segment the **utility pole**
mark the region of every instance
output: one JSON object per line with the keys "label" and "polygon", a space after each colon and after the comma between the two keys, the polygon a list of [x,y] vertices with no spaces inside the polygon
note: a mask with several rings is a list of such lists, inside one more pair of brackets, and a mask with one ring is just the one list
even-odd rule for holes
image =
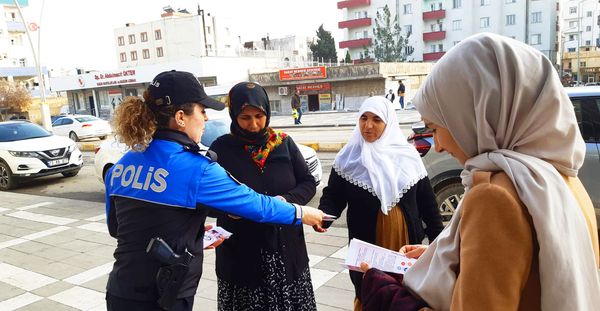
{"label": "utility pole", "polygon": [[198,13],[198,15],[200,15],[202,19],[202,24],[203,34],[205,49],[205,56],[208,56],[208,50],[207,43],[206,30],[204,12],[204,10],[200,8],[200,7],[199,3],[197,7]]}
{"label": "utility pole", "polygon": [[578,36],[577,57],[577,79],[578,85],[581,84],[581,74],[580,65],[581,65],[580,61],[580,57],[581,37],[581,4],[583,0],[579,0],[578,3],[578,7],[577,11],[578,17]]}
{"label": "utility pole", "polygon": [[[37,29],[38,33],[38,49],[37,54],[29,31],[29,26],[26,22],[21,10],[18,0],[14,0],[14,3],[19,13],[22,22],[25,28],[26,32],[31,48],[36,67],[41,95],[41,115],[43,126],[46,129],[50,131],[52,128],[51,123],[50,112],[49,107],[46,101],[45,86],[45,81],[41,70],[39,54],[40,48],[40,38],[41,26]],[[41,13],[43,12],[44,2],[46,1],[42,0],[42,4],[39,24],[41,25]]]}

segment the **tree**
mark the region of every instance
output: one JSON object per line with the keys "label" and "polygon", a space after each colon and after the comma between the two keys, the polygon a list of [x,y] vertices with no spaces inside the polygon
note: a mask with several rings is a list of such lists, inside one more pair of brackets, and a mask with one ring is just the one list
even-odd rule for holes
{"label": "tree", "polygon": [[396,17],[392,20],[390,11],[387,5],[382,10],[377,12],[375,22],[375,26],[373,30],[374,36],[373,52],[375,59],[379,62],[401,62],[406,61],[407,57],[412,53],[414,49],[408,45],[408,39],[411,35],[409,32],[406,37],[402,35],[402,30]]}
{"label": "tree", "polygon": [[352,59],[350,54],[348,50],[347,49],[344,61],[344,63],[352,63]]}
{"label": "tree", "polygon": [[320,59],[331,62],[337,60],[337,52],[335,46],[335,41],[330,32],[325,30],[322,24],[316,32],[317,38],[317,43],[310,43],[310,49],[312,52],[313,58]]}
{"label": "tree", "polygon": [[[4,80],[0,80],[0,114],[7,113],[19,113],[27,110],[32,101],[31,95],[27,89],[23,86],[14,84]],[[7,119],[7,117],[3,115],[3,119]]]}

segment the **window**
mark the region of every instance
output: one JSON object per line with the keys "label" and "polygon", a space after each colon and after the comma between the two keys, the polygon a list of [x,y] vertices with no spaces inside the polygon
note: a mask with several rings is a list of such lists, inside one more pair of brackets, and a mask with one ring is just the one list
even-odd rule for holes
{"label": "window", "polygon": [[576,52],[576,48],[568,48],[568,52]]}
{"label": "window", "polygon": [[125,41],[123,36],[119,36],[118,39],[118,44],[119,46],[123,46],[125,45]]}
{"label": "window", "polygon": [[588,31],[588,32],[592,30],[592,26],[586,26],[586,31]]}
{"label": "window", "polygon": [[531,45],[537,45],[541,44],[541,34],[535,34],[531,35]]}
{"label": "window", "polygon": [[568,41],[573,41],[577,40],[577,39],[576,35],[569,35],[569,37]]}
{"label": "window", "polygon": [[364,30],[363,33],[363,37],[361,38],[368,38],[369,36],[368,30]]}
{"label": "window", "polygon": [[281,104],[281,100],[269,100],[270,106],[272,112],[283,112]]}
{"label": "window", "polygon": [[150,54],[149,49],[144,49],[142,50],[143,54],[143,58],[145,59],[149,59],[150,58]]}
{"label": "window", "polygon": [[431,45],[430,47],[430,51],[431,53],[435,53],[436,51],[436,45]]}
{"label": "window", "polygon": [[510,3],[514,3],[517,1],[515,0],[506,0],[507,5],[508,4]]}
{"label": "window", "polygon": [[542,12],[533,12],[531,18],[532,19],[531,23],[541,23],[542,21]]}
{"label": "window", "polygon": [[587,17],[592,17],[593,13],[592,11],[587,11],[586,14]]}
{"label": "window", "polygon": [[587,62],[583,61],[581,62],[580,63],[580,67],[585,68],[586,67],[586,63]]}
{"label": "window", "polygon": [[453,0],[453,9],[461,8],[462,5],[461,0]]}
{"label": "window", "polygon": [[133,34],[131,34],[128,36],[129,44],[135,44],[136,42],[135,35]]}
{"label": "window", "polygon": [[162,57],[164,56],[163,52],[163,48],[161,47],[157,47],[156,50],[157,57]]}
{"label": "window", "polygon": [[581,97],[579,98],[571,98],[571,100],[582,137],[586,143],[596,143],[600,142],[600,98],[592,97]]}
{"label": "window", "polygon": [[578,26],[578,25],[577,21],[570,21],[569,24],[569,28],[577,28]]}
{"label": "window", "polygon": [[141,33],[140,34],[140,38],[141,42],[147,42],[148,40],[147,32],[143,32]]}
{"label": "window", "polygon": [[574,7],[569,7],[569,13],[572,14],[576,14],[577,12],[577,8],[576,6]]}
{"label": "window", "polygon": [[126,62],[127,60],[126,53],[122,52],[124,53],[120,53],[120,61],[122,62]]}
{"label": "window", "polygon": [[413,33],[412,32],[412,25],[405,25],[404,28],[407,34]]}
{"label": "window", "polygon": [[462,30],[461,20],[454,20],[452,23],[452,30]]}
{"label": "window", "polygon": [[130,55],[132,61],[136,61],[137,59],[137,51],[132,51],[131,50]]}
{"label": "window", "polygon": [[412,5],[410,4],[404,4],[403,7],[404,13],[405,15],[412,14]]}
{"label": "window", "polygon": [[506,25],[515,25],[515,22],[516,18],[515,14],[509,14],[511,15],[506,15]]}
{"label": "window", "polygon": [[490,5],[490,0],[480,0],[480,6],[486,6]]}
{"label": "window", "polygon": [[211,34],[211,27],[209,26],[207,26],[207,34]]}
{"label": "window", "polygon": [[438,50],[439,52],[443,52],[444,51],[443,44],[439,44],[438,46]]}
{"label": "window", "polygon": [[19,61],[19,65],[22,67],[26,67],[26,59],[24,58],[20,58]]}
{"label": "window", "polygon": [[484,17],[480,19],[480,28],[489,28],[490,26],[489,17]]}
{"label": "window", "polygon": [[155,36],[155,40],[160,40],[162,39],[161,30],[159,29],[154,31]]}
{"label": "window", "polygon": [[591,46],[591,40],[586,40],[585,43],[586,46]]}

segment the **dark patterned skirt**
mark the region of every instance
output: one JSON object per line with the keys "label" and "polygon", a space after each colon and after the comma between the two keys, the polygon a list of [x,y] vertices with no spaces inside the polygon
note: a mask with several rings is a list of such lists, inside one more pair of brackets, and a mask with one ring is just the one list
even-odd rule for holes
{"label": "dark patterned skirt", "polygon": [[271,253],[262,251],[262,258],[261,267],[264,272],[263,279],[260,286],[256,288],[250,288],[236,285],[220,279],[218,281],[218,310],[223,311],[245,311],[249,310],[264,311],[311,311],[316,310],[316,303],[310,276],[310,271],[309,266],[305,269],[299,278],[288,284],[286,279],[284,263],[282,257],[277,253]]}

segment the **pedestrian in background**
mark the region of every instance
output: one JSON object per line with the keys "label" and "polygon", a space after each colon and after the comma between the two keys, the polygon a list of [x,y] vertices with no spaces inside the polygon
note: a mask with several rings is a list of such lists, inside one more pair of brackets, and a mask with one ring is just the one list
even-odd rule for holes
{"label": "pedestrian in background", "polygon": [[[443,228],[441,217],[434,194],[423,163],[416,149],[403,139],[397,139],[403,136],[399,127],[395,111],[389,101],[381,96],[375,96],[365,100],[360,109],[358,122],[349,141],[336,156],[327,185],[323,190],[319,208],[328,214],[339,216],[347,206],[347,223],[349,239],[356,238],[397,252],[405,244],[422,243],[426,234],[430,242],[434,240]],[[355,289],[355,310],[361,310],[361,296],[362,272],[350,271],[350,277]],[[323,232],[330,222],[313,227],[318,232]]]}
{"label": "pedestrian in background", "polygon": [[[230,310],[282,311],[287,310],[316,310],[316,304],[310,276],[309,261],[302,226],[267,224],[261,224],[220,213],[217,219],[217,224],[234,234],[216,250],[216,269],[218,280],[218,309],[223,311]],[[303,205],[308,203],[316,193],[316,184],[300,151],[290,136],[269,127],[271,113],[268,95],[261,85],[248,82],[243,82],[234,86],[229,93],[229,112],[232,120],[231,133],[220,137],[210,146],[218,155],[218,163],[238,180],[256,191],[265,195],[276,196],[283,201]]]}
{"label": "pedestrian in background", "polygon": [[394,102],[395,98],[395,96],[392,89],[389,89],[389,93],[385,95],[385,98],[389,100],[392,104]]}
{"label": "pedestrian in background", "polygon": [[[287,203],[272,197],[260,194],[231,178],[224,169],[208,157],[200,153],[199,143],[207,120],[205,108],[224,109],[223,103],[209,98],[193,74],[179,71],[167,71],[156,76],[143,94],[143,98],[129,97],[116,109],[113,121],[117,138],[131,148],[108,172],[105,179],[107,224],[110,235],[117,239],[117,246],[114,253],[115,261],[107,285],[107,310],[192,310],[194,297],[202,272],[204,220],[210,208],[256,221],[292,225],[321,223],[322,212],[312,208]],[[161,261],[147,252],[150,241],[157,237],[162,238],[175,254],[166,249],[159,253],[164,259],[174,261],[169,263]],[[170,268],[181,270],[178,264],[188,266],[189,272],[177,276],[181,283],[169,278]],[[166,304],[156,302],[161,298],[165,298],[171,293],[175,300]]]}
{"label": "pedestrian in background", "polygon": [[300,98],[299,93],[300,91],[296,89],[291,99],[291,104],[292,112],[294,119],[294,124],[301,124],[302,111]]}
{"label": "pedestrian in background", "polygon": [[499,35],[482,33],[463,40],[438,61],[413,101],[426,124],[433,132],[436,151],[446,151],[464,165],[462,176],[466,190],[465,195],[447,227],[430,246],[407,246],[402,250],[407,256],[420,259],[405,275],[402,283],[374,281],[381,272],[376,269],[367,270],[364,281],[371,287],[362,289],[366,305],[373,303],[371,310],[405,310],[419,299],[435,310],[597,310],[600,305],[599,259],[597,227],[593,205],[577,174],[583,164],[586,148],[579,129],[573,106],[562,85],[554,67],[547,57],[527,44]]}
{"label": "pedestrian in background", "polygon": [[400,106],[403,111],[404,108],[404,103],[405,89],[405,85],[404,85],[402,80],[399,80],[399,86],[397,92],[399,99]]}

